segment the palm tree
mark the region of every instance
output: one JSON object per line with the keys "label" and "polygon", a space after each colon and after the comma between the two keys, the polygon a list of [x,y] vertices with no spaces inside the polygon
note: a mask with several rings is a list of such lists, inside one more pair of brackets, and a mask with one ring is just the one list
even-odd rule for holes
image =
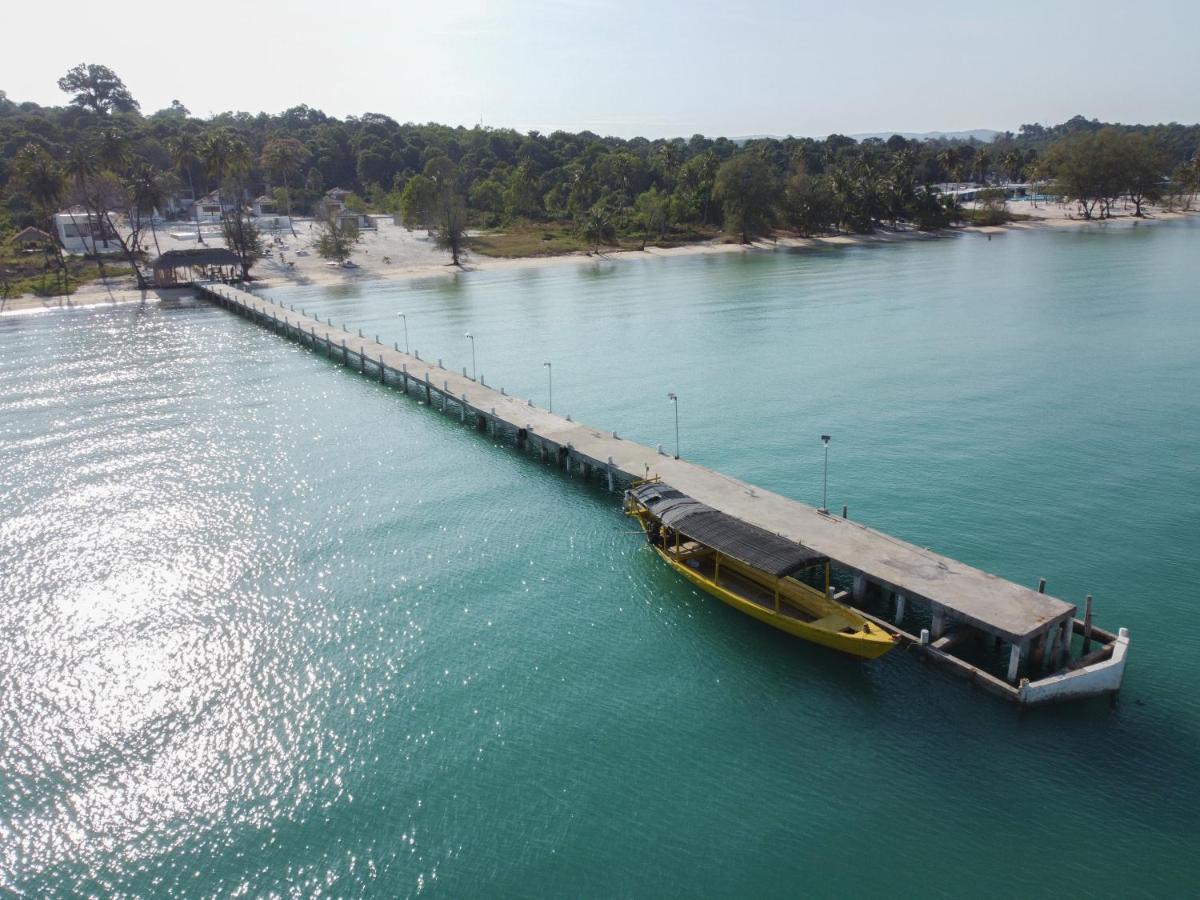
{"label": "palm tree", "polygon": [[[100,167],[90,148],[82,143],[77,143],[70,146],[65,163],[65,175],[71,186],[76,199],[81,200],[90,220],[91,216],[87,199],[90,184],[99,173]],[[85,252],[87,248],[87,237],[92,237],[92,252],[96,257],[99,269],[103,278],[103,264],[97,251],[94,234],[89,225],[87,236],[80,229],[74,215],[73,202],[68,207],[68,213],[77,232],[83,240]]]}
{"label": "palm tree", "polygon": [[139,218],[142,213],[149,213],[152,233],[157,253],[162,254],[158,243],[154,216],[165,195],[162,173],[143,162],[138,164],[131,172],[128,188],[130,195],[130,212]]}
{"label": "palm tree", "polygon": [[193,204],[193,210],[196,224],[197,238],[198,243],[203,243],[200,226],[196,192],[194,185],[193,172],[195,166],[200,162],[199,147],[194,134],[189,131],[181,131],[168,142],[168,151],[171,159],[172,165],[186,175]]}
{"label": "palm tree", "polygon": [[125,137],[114,129],[105,129],[100,134],[95,144],[94,155],[102,167],[118,175],[122,175],[126,173],[131,163],[131,154]]}
{"label": "palm tree", "polygon": [[[960,170],[960,155],[956,146],[947,146],[940,151],[937,155],[937,160],[947,178],[954,180],[956,192],[959,186],[958,177]],[[957,197],[955,196],[955,202],[957,202]]]}
{"label": "palm tree", "polygon": [[292,212],[289,175],[297,174],[311,157],[310,153],[298,139],[285,137],[271,139],[264,145],[261,156],[261,165],[267,170],[282,177],[287,201],[287,213],[293,237],[297,235],[291,220]]}
{"label": "palm tree", "polygon": [[55,216],[64,195],[66,187],[66,179],[61,169],[49,154],[40,146],[31,143],[26,145],[14,156],[13,171],[29,196],[32,203],[53,239],[52,244],[63,281],[63,293],[66,294],[67,265],[55,223]]}
{"label": "palm tree", "polygon": [[[224,183],[227,179],[233,181],[235,189],[240,188],[239,180],[241,176],[249,172],[251,165],[251,156],[247,145],[238,137],[225,129],[218,129],[208,133],[200,144],[200,156],[210,177],[218,182],[219,190],[223,192],[228,188]],[[222,194],[220,204],[222,223],[226,222],[225,207],[225,198]],[[241,199],[235,196],[235,203]]]}

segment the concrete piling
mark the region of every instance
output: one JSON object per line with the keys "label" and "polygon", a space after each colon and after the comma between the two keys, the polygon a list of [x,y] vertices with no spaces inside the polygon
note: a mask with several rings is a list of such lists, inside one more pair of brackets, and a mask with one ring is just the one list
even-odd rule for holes
{"label": "concrete piling", "polygon": [[1016,683],[1021,661],[1022,652],[1022,648],[1020,644],[1014,644],[1011,646],[1009,663],[1007,673],[1007,680],[1011,683]]}
{"label": "concrete piling", "polygon": [[1092,637],[1092,615],[1093,599],[1092,595],[1088,594],[1085,599],[1085,609],[1083,631],[1083,638],[1082,653],[1086,655],[1089,651]]}

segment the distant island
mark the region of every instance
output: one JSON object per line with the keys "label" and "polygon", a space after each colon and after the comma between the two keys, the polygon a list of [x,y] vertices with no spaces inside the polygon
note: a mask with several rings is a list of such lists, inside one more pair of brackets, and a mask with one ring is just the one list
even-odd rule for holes
{"label": "distant island", "polygon": [[[180,102],[146,115],[115,72],[103,65],[79,64],[58,80],[69,102],[57,108],[0,96],[0,293],[59,295],[98,275],[123,273],[145,286],[163,221],[191,223],[198,244],[208,235],[235,253],[245,277],[266,252],[263,221],[295,231],[296,217],[313,217],[312,249],[337,264],[352,256],[371,214],[389,216],[406,228],[425,231],[456,265],[465,253],[510,257],[676,246],[705,241],[750,242],[770,236],[870,235],[880,229],[938,230],[959,223],[1002,224],[1015,218],[1008,199],[1056,197],[1083,221],[1111,217],[1118,208],[1142,217],[1149,205],[1190,211],[1200,186],[1200,125],[1120,125],[1077,117],[1056,126],[1024,125],[1018,132],[796,137],[623,139],[586,132],[520,133],[510,129],[402,123],[376,112],[339,120],[302,104],[278,114],[232,112],[199,119]],[[65,235],[82,242],[72,254]]]}

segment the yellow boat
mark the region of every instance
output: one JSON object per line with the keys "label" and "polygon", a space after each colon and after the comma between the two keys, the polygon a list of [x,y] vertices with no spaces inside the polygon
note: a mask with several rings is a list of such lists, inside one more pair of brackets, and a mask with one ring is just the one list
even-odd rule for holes
{"label": "yellow boat", "polygon": [[[698,587],[736,609],[796,637],[852,655],[869,659],[877,658],[895,646],[900,638],[829,596],[829,559],[803,546],[739,520],[696,501],[656,479],[635,483],[626,493],[625,512],[637,520],[654,550],[667,564]],[[823,590],[809,583],[815,580],[823,584]]]}

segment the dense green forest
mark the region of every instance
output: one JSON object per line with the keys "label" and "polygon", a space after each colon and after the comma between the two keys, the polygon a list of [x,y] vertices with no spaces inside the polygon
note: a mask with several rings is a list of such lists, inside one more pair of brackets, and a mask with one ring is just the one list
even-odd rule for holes
{"label": "dense green forest", "polygon": [[913,141],[897,136],[860,142],[848,137],[756,139],[740,143],[724,138],[623,139],[586,132],[521,133],[507,129],[403,123],[375,112],[340,120],[303,105],[278,114],[231,112],[200,120],[180,102],[146,115],[114,72],[102,65],[79,65],[58,81],[68,101],[59,108],[17,102],[0,91],[0,233],[27,225],[46,227],[54,210],[68,203],[111,208],[133,224],[172,195],[197,196],[218,187],[243,198],[271,192],[285,211],[308,214],[326,190],[337,187],[355,192],[349,203],[400,214],[407,225],[432,229],[455,254],[464,229],[560,226],[598,245],[633,236],[656,244],[725,234],[744,241],[781,229],[805,235],[842,231],[863,232],[903,222],[921,228],[941,228],[961,218],[965,212],[931,185],[1034,180],[1079,203],[1082,216],[1106,216],[1117,197],[1153,202],[1190,203],[1200,180],[1200,125],[1115,126],[1079,117],[1056,126],[1026,125],[991,142]]}

